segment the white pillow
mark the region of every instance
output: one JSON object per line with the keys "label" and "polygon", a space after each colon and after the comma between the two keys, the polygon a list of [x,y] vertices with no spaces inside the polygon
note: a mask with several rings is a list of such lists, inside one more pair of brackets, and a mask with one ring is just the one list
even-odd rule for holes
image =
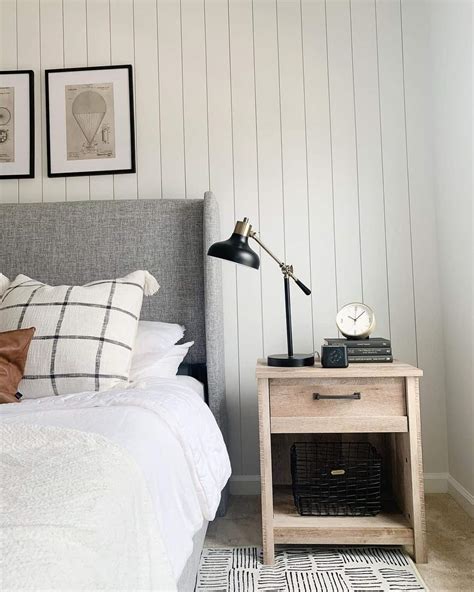
{"label": "white pillow", "polygon": [[134,354],[130,371],[130,381],[135,383],[156,378],[170,378],[176,376],[178,371],[179,366],[187,354],[194,342],[187,342],[189,343],[175,345],[167,352],[160,356],[156,354],[150,353]]}
{"label": "white pillow", "polygon": [[18,388],[25,398],[33,398],[78,392],[103,390],[128,381],[129,372],[143,297],[155,293],[159,287],[157,280],[146,271],[140,270],[118,279],[97,281],[81,286],[50,286],[21,274],[6,287],[3,282],[3,293],[0,303],[0,331],[31,327],[36,327],[36,332],[31,344],[23,378]]}
{"label": "white pillow", "polygon": [[167,353],[179,340],[183,338],[185,330],[184,326],[176,324],[152,321],[139,321],[135,344],[134,347],[132,360],[146,354],[151,354],[160,357]]}

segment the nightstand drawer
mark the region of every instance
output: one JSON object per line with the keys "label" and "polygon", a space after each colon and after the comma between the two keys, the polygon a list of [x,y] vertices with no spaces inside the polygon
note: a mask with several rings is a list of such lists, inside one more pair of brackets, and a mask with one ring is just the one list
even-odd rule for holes
{"label": "nightstand drawer", "polygon": [[336,380],[332,379],[270,379],[270,413],[272,418],[351,417],[369,418],[374,417],[401,417],[406,416],[405,381],[401,378],[367,379],[340,379]]}

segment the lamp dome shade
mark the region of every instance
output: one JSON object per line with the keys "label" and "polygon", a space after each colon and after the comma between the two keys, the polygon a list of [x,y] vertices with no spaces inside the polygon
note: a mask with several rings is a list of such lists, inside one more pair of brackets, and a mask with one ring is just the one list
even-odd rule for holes
{"label": "lamp dome shade", "polygon": [[259,268],[260,262],[259,256],[252,250],[248,244],[248,237],[239,234],[233,233],[228,240],[223,241],[212,244],[208,251],[208,255],[214,257],[230,261],[235,263],[245,265],[257,269]]}

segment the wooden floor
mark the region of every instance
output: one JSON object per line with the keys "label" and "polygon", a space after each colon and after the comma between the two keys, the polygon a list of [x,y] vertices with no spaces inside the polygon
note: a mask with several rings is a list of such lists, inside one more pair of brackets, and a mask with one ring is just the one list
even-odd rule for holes
{"label": "wooden floor", "polygon": [[[426,498],[429,561],[427,565],[419,565],[418,569],[431,592],[474,592],[474,522],[448,494],[428,494]],[[217,547],[261,545],[260,526],[260,498],[256,496],[236,496],[231,498],[230,506],[226,517],[217,519],[209,525],[205,546],[210,547]]]}

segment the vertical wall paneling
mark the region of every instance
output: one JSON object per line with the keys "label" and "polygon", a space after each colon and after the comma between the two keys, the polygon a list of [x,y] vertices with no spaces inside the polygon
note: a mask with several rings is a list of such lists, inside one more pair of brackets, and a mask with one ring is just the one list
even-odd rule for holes
{"label": "vertical wall paneling", "polygon": [[[230,81],[229,28],[227,3],[205,0],[205,27],[209,125],[209,155],[210,187],[219,201],[222,233],[225,238],[231,234],[235,220],[235,203],[233,165],[232,108]],[[222,266],[223,284],[225,348],[226,393],[229,428],[229,447],[234,474],[242,474],[240,397],[237,305],[236,267],[229,264]]]}
{"label": "vertical wall paneling", "polygon": [[40,46],[41,64],[41,73],[42,123],[43,136],[42,139],[42,157],[43,201],[48,202],[53,201],[64,201],[66,198],[66,183],[65,178],[51,178],[47,177],[46,121],[45,110],[46,112],[45,81],[44,70],[64,67],[63,22],[63,4],[62,0],[50,0],[47,2],[42,1],[40,4],[40,28],[41,42]]}
{"label": "vertical wall paneling", "polygon": [[[6,0],[0,3],[0,70],[14,70],[18,68],[17,43],[17,27],[16,0]],[[12,179],[5,179],[0,182],[0,203],[14,203],[18,201],[18,180]]]}
{"label": "vertical wall paneling", "polygon": [[351,301],[359,301],[363,299],[361,275],[360,240],[359,195],[357,164],[356,123],[354,113],[354,95],[353,80],[350,5],[348,0],[340,0],[336,2],[326,2],[331,116],[335,218],[335,230],[337,234],[336,250],[338,298],[339,307]]}
{"label": "vertical wall paneling", "polygon": [[[64,62],[65,67],[78,67],[88,64],[87,47],[87,31],[86,8],[86,0],[69,0],[63,3],[63,16]],[[66,200],[71,201],[89,199],[89,176],[81,176],[79,177],[70,177],[66,179]]]}
{"label": "vertical wall paneling", "polygon": [[431,58],[429,50],[430,33],[429,24],[422,4],[402,0],[402,32],[407,135],[408,174],[411,200],[411,220],[413,229],[424,229],[413,232],[414,289],[416,309],[418,356],[419,365],[424,369],[424,377],[421,383],[421,402],[423,421],[424,463],[434,472],[441,472],[447,463],[446,407],[444,397],[443,346],[444,342],[442,327],[437,313],[441,308],[440,284],[437,265],[438,255],[435,213],[431,205],[434,190],[431,173],[431,150],[426,150],[426,140],[430,132],[430,108],[431,90],[428,64]]}
{"label": "vertical wall paneling", "polygon": [[162,193],[164,198],[183,198],[187,196],[185,169],[185,161],[183,107],[181,15],[180,0],[158,0],[158,30],[159,58],[161,130]]}
{"label": "vertical wall paneling", "polygon": [[[112,64],[121,65],[130,64],[135,67],[135,30],[134,26],[135,16],[135,4],[139,5],[142,3],[131,0],[125,0],[115,1],[111,2],[111,58]],[[137,198],[137,174],[122,174],[114,176],[114,193],[115,199],[130,199]],[[136,93],[136,84],[134,79],[135,95]],[[138,121],[135,115],[135,124]],[[138,144],[137,137],[136,133],[136,145]],[[136,103],[135,105],[135,113],[136,115]],[[136,165],[138,170],[139,164]]]}
{"label": "vertical wall paneling", "polygon": [[[277,1],[277,27],[279,50],[278,58],[279,66],[281,114],[282,152],[282,166],[284,205],[286,252],[287,262],[294,265],[295,273],[304,282],[310,284],[311,278],[308,214],[307,168],[303,66],[300,3],[285,1]],[[314,345],[313,338],[312,305],[311,298],[303,294],[296,286],[292,284],[293,322],[295,352],[312,352]]]}
{"label": "vertical wall paneling", "polygon": [[[473,300],[473,176],[473,107],[472,82],[474,78],[473,41],[474,10],[471,2],[430,2],[429,21],[430,44],[428,70],[430,86],[427,108],[432,112],[430,124],[432,131],[428,137],[432,142],[433,169],[428,170],[433,181],[437,225],[436,230],[437,249],[436,256],[439,266],[439,288],[442,304],[442,315],[437,318],[437,326],[442,325],[446,382],[446,401],[449,456],[449,473],[453,480],[448,489],[466,510],[473,516],[474,474],[473,454],[474,446],[473,397],[474,385],[472,337],[474,333],[472,310]],[[414,26],[407,21],[414,16],[412,9],[403,2],[403,21],[406,73],[407,128],[414,120],[412,64],[408,65],[414,41],[409,42],[408,37]],[[419,184],[412,169],[417,165],[412,152],[417,143],[415,130],[408,130],[409,170],[413,219],[415,223],[415,197]],[[419,292],[423,276],[417,269],[417,247],[422,239],[423,234],[414,241],[415,284],[420,346],[423,339],[420,324],[425,314],[419,310]],[[460,485],[455,491],[456,480]],[[464,487],[464,496],[459,495]]]}
{"label": "vertical wall paneling", "polygon": [[376,25],[375,20],[375,5],[373,0],[360,0],[351,4],[351,18],[354,76],[355,121],[357,128],[357,151],[360,215],[361,251],[363,276],[363,294],[365,302],[376,310],[377,334],[389,337],[390,331],[388,301],[388,281],[385,251],[386,234],[385,225],[383,174],[381,150],[380,119],[378,84]]}
{"label": "vertical wall paneling", "polygon": [[412,363],[417,363],[416,348],[416,321],[414,311],[414,302],[412,264],[411,226],[408,189],[402,59],[400,8],[399,3],[391,0],[378,0],[376,4],[380,89],[382,148],[386,212],[387,256],[390,302],[391,333],[394,350],[398,357]]}
{"label": "vertical wall paneling", "polygon": [[[234,178],[236,201],[236,215],[239,220],[247,216],[258,229],[259,223],[258,170],[257,159],[255,95],[253,33],[253,16],[251,0],[231,0],[229,4],[231,76],[234,162]],[[258,450],[257,411],[254,371],[256,358],[262,355],[261,279],[259,271],[243,266],[237,266],[239,346],[241,415],[242,429],[242,471],[247,474],[258,474],[258,458],[254,451]]]}
{"label": "vertical wall paneling", "polygon": [[[42,114],[41,83],[42,72],[40,68],[40,27],[39,16],[40,6],[38,0],[27,0],[17,3],[18,62],[18,69],[30,69],[34,70],[35,100],[34,106],[35,114],[35,179],[19,179],[19,198],[21,202],[42,202],[42,182],[41,178],[42,162],[41,121]],[[0,181],[0,193],[3,185]]]}
{"label": "vertical wall paneling", "polygon": [[[334,319],[338,305],[362,298],[376,310],[379,335],[391,334],[396,357],[423,367],[422,400],[426,471],[443,473],[447,470],[444,378],[439,295],[430,144],[429,34],[430,3],[407,0],[0,0],[0,69],[34,69],[36,76],[36,179],[0,181],[0,202],[64,201],[74,199],[193,198],[210,188],[219,200],[223,238],[231,233],[235,220],[247,215],[264,240],[314,291],[309,298],[292,286],[295,348],[301,351],[319,350],[324,337],[336,334]],[[44,69],[105,64],[134,65],[137,174],[51,179],[47,178]],[[229,421],[229,445],[234,475],[246,478],[259,472],[254,364],[257,357],[286,350],[281,272],[263,252],[259,271],[223,263],[226,386]]]}
{"label": "vertical wall paneling", "polygon": [[318,350],[324,338],[334,334],[334,320],[337,308],[337,294],[332,179],[331,134],[326,34],[325,1],[302,0],[302,27],[304,58],[305,99],[307,136],[309,213],[311,232],[310,249],[311,247],[313,318],[315,348]]}
{"label": "vertical wall paneling", "polygon": [[135,68],[136,92],[137,160],[139,168],[138,183],[138,197],[143,198],[161,198],[160,135],[158,74],[157,27],[157,13],[156,0],[135,0],[135,16],[134,20],[135,34],[135,57],[136,63],[144,66]]}
{"label": "vertical wall paneling", "polygon": [[[279,258],[285,260],[285,236],[281,160],[282,156],[281,143],[280,107],[276,7],[275,0],[266,0],[262,2],[254,2],[255,83],[256,118],[257,132],[259,205],[260,210],[259,233],[262,239]],[[282,275],[276,263],[263,252],[261,253],[262,286],[263,344],[266,355],[286,351],[283,285]]]}
{"label": "vertical wall paneling", "polygon": [[204,0],[181,0],[181,4],[183,67],[183,96],[186,173],[186,185],[187,195],[194,198],[202,196],[203,191],[209,187],[208,134],[206,59],[206,47],[204,17]]}
{"label": "vertical wall paneling", "polygon": [[[101,2],[97,2],[94,0],[86,0],[87,32],[87,44],[88,66],[99,66],[110,65],[111,61],[111,57],[110,4],[108,0]],[[109,199],[113,199],[114,195],[114,175],[94,175],[90,177],[90,199],[94,200]]]}

